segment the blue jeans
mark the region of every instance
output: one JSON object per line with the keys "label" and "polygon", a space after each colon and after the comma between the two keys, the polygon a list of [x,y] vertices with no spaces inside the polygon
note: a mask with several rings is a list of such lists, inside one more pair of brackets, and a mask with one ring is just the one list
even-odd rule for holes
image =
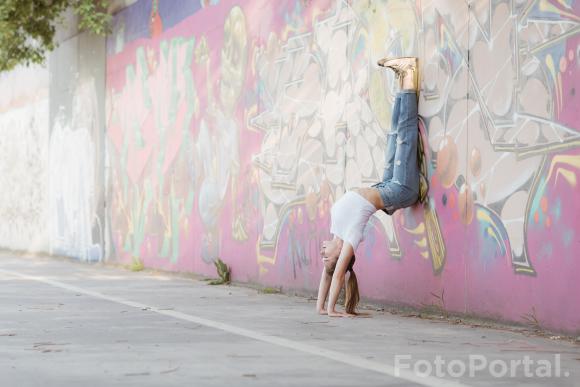
{"label": "blue jeans", "polygon": [[411,206],[418,201],[419,185],[419,169],[417,161],[418,118],[417,96],[415,90],[403,90],[397,94],[393,108],[391,132],[387,133],[387,146],[385,154],[385,166],[382,181],[372,186],[378,189],[384,205],[383,209],[387,214],[391,215],[398,209]]}

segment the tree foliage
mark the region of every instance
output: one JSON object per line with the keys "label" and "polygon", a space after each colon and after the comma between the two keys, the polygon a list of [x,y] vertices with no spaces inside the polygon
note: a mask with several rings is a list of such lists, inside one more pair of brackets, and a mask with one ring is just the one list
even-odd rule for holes
{"label": "tree foliage", "polygon": [[29,65],[35,63],[43,63],[47,53],[56,47],[55,37],[56,27],[64,22],[64,11],[70,7],[78,17],[78,28],[100,35],[105,35],[109,32],[111,16],[107,11],[110,0],[0,0],[0,72],[10,70],[20,64]]}

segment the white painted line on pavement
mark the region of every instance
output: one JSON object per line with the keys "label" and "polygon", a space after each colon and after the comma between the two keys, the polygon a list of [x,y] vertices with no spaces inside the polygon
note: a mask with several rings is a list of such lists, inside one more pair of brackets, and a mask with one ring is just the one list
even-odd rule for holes
{"label": "white painted line on pavement", "polygon": [[396,370],[393,366],[346,354],[340,352],[318,347],[284,338],[270,335],[224,323],[172,310],[159,309],[152,306],[104,294],[40,276],[28,275],[8,270],[0,269],[0,273],[40,282],[64,289],[124,305],[147,310],[178,319],[195,323],[241,336],[325,358],[363,369],[376,372],[429,387],[470,387],[456,381],[427,376],[423,377],[405,369]]}

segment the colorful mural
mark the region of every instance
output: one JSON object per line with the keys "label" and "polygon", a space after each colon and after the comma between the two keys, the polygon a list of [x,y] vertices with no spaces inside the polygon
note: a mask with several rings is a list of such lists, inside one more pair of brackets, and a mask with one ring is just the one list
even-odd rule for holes
{"label": "colorful mural", "polygon": [[370,222],[359,250],[356,269],[364,297],[379,301],[419,306],[435,302],[434,295],[445,294],[445,309],[517,321],[531,314],[547,327],[571,331],[580,330],[579,286],[580,262],[573,249],[578,242],[580,142],[577,87],[580,76],[580,3],[569,0],[510,0],[458,2],[443,0],[429,3],[400,0],[223,1],[173,2],[142,0],[115,15],[114,32],[107,42],[106,118],[111,198],[108,214],[117,259],[163,269],[213,274],[213,261],[219,257],[231,266],[234,279],[299,289],[315,290],[322,266],[318,254],[320,242],[329,237],[329,211],[334,201],[350,188],[373,184],[382,174],[386,138],[396,86],[392,76],[374,64],[383,56],[417,55],[421,61],[420,130],[425,143],[431,189],[428,203],[396,212],[391,218],[379,211]]}

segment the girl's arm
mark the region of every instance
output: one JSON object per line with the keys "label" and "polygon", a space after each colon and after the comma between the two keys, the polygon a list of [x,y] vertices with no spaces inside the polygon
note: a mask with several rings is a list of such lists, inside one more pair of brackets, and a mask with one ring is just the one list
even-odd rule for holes
{"label": "girl's arm", "polygon": [[335,310],[336,303],[340,292],[344,284],[345,276],[347,268],[354,253],[352,246],[348,242],[344,241],[338,261],[332,278],[327,312],[330,317],[337,317],[349,315],[345,313],[340,313]]}
{"label": "girl's arm", "polygon": [[328,293],[331,283],[331,275],[327,274],[326,270],[324,267],[322,270],[322,275],[319,287],[316,307],[319,314],[327,314],[327,312],[324,308],[324,306]]}

